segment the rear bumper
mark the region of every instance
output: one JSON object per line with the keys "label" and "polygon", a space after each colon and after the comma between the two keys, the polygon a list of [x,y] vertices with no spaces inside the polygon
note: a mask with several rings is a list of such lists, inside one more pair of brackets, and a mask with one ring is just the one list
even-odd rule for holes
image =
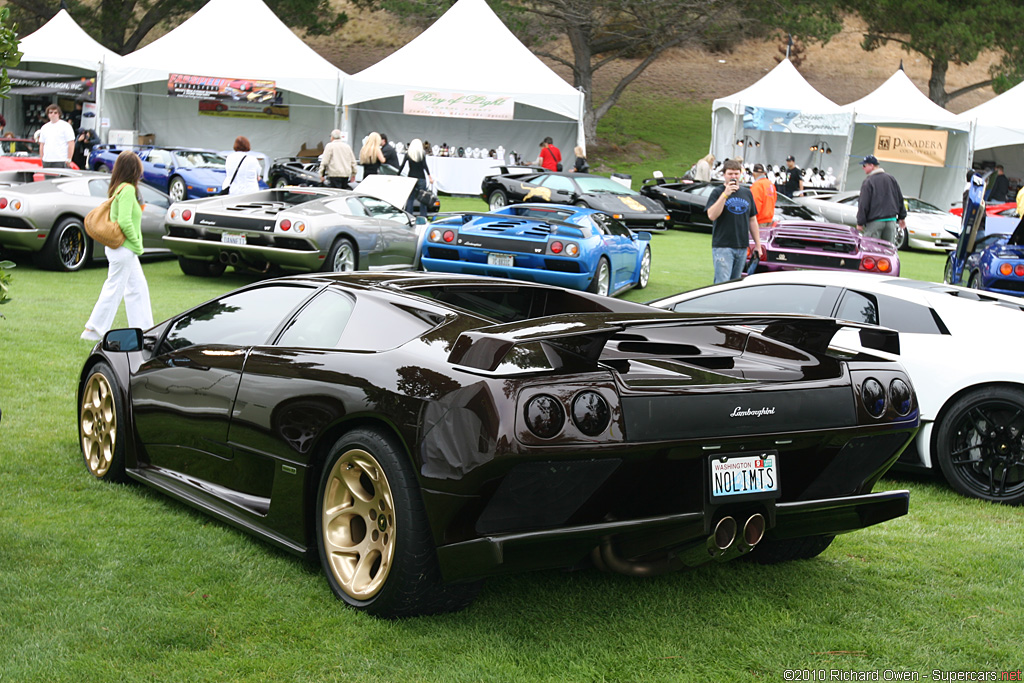
{"label": "rear bumper", "polygon": [[[609,540],[618,547],[642,547],[645,552],[668,550],[701,541],[709,534],[715,520],[700,511],[640,519],[560,528],[561,529],[495,535],[439,547],[437,552],[446,580],[455,581],[496,574],[558,567],[574,564],[584,558],[605,540]],[[822,535],[833,535],[865,528],[905,515],[909,508],[909,491],[899,490],[827,499],[767,504],[768,518],[776,520],[766,533],[766,538],[785,539]]]}
{"label": "rear bumper", "polygon": [[310,244],[310,250],[290,249],[264,245],[236,245],[210,240],[165,235],[163,239],[166,245],[175,255],[200,260],[219,260],[221,254],[238,254],[243,261],[268,263],[296,270],[311,271],[319,270],[324,262],[325,256]]}
{"label": "rear bumper", "polygon": [[421,256],[421,265],[426,271],[506,278],[552,285],[577,290],[587,290],[592,279],[592,273],[567,273],[535,268],[503,267],[471,262],[442,259]]}

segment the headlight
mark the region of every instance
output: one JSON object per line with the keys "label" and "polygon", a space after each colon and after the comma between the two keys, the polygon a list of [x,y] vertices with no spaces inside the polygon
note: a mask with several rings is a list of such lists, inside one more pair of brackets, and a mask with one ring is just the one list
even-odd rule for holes
{"label": "headlight", "polygon": [[552,396],[541,394],[530,399],[526,404],[524,410],[524,415],[528,428],[538,437],[546,439],[552,438],[561,432],[565,422],[565,416],[563,408],[560,402]]}

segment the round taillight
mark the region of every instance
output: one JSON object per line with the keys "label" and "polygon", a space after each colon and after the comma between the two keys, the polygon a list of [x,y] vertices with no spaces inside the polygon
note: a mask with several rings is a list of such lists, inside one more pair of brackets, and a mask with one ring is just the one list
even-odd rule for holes
{"label": "round taillight", "polygon": [[867,256],[862,259],[861,266],[864,270],[874,270],[876,263],[874,257]]}
{"label": "round taillight", "polygon": [[1009,263],[1002,263],[999,267],[999,271],[1001,275],[1005,276],[1009,276],[1013,270],[1013,266]]}
{"label": "round taillight", "polygon": [[879,258],[876,264],[876,267],[879,272],[886,273],[891,270],[891,265],[890,261],[886,258]]}
{"label": "round taillight", "polygon": [[449,243],[453,242],[455,238],[455,233],[450,230],[446,230],[443,234],[442,238],[444,242]]}
{"label": "round taillight", "polygon": [[541,438],[549,439],[560,433],[564,425],[565,419],[564,411],[560,402],[552,396],[541,394],[530,399],[525,405],[524,416],[528,427],[532,433]]}
{"label": "round taillight", "polygon": [[565,254],[569,256],[577,256],[579,252],[579,246],[573,243],[568,243],[565,248]]}
{"label": "round taillight", "polygon": [[192,216],[192,212],[188,209],[187,209],[182,212],[182,218],[185,222],[190,220]]}
{"label": "round taillight", "polygon": [[441,231],[437,229],[432,229],[429,234],[429,240],[435,242],[439,241],[441,238]]}
{"label": "round taillight", "polygon": [[0,209],[5,209],[8,205],[8,200],[5,198],[0,198]]}
{"label": "round taillight", "polygon": [[889,398],[897,414],[901,416],[905,416],[909,414],[912,408],[913,401],[911,388],[901,379],[896,378],[891,382],[889,390]]}
{"label": "round taillight", "polygon": [[561,253],[563,250],[563,245],[560,241],[555,241],[550,244],[550,249],[552,253],[557,254]]}
{"label": "round taillight", "polygon": [[584,391],[577,395],[572,402],[572,420],[582,433],[592,437],[601,434],[608,426],[610,422],[610,409],[607,402],[601,394],[593,391]]}
{"label": "round taillight", "polygon": [[871,378],[867,378],[863,383],[861,389],[861,395],[864,406],[868,413],[874,417],[878,418],[884,414],[886,403],[886,397],[884,389],[878,380]]}
{"label": "round taillight", "polygon": [[1015,275],[1019,277],[1024,277],[1024,264],[1019,264],[1015,266],[1014,271]]}
{"label": "round taillight", "polygon": [[176,219],[178,215],[177,210],[173,210],[170,212],[170,216],[172,219]]}
{"label": "round taillight", "polygon": [[10,206],[15,210],[20,210],[22,207],[22,202],[19,200],[12,200]]}
{"label": "round taillight", "polygon": [[288,231],[291,227],[291,221],[288,219],[283,219],[280,223],[280,228],[284,231]]}
{"label": "round taillight", "polygon": [[294,230],[296,233],[300,233],[304,232],[305,228],[305,224],[301,222],[297,222],[294,226]]}

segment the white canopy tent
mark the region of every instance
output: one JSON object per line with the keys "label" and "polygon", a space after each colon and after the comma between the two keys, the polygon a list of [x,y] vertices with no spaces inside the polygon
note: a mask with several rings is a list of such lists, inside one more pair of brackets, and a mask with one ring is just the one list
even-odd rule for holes
{"label": "white canopy tent", "polygon": [[[356,152],[366,134],[373,131],[386,133],[393,142],[418,138],[453,147],[496,149],[500,146],[531,161],[538,157],[540,141],[549,135],[562,152],[565,168],[573,163],[572,147],[584,144],[582,120],[583,95],[544,64],[517,39],[483,0],[460,0],[425,31],[385,59],[346,80],[343,96],[346,132]],[[409,104],[419,98],[418,105],[425,100],[441,99],[462,101],[443,112]],[[495,108],[505,105],[501,116],[485,116],[468,102],[481,102],[479,110],[496,103]]]}
{"label": "white canopy tent", "polygon": [[1024,109],[1024,81],[1004,93],[984,103],[962,113],[957,118],[963,122],[975,122],[975,133],[973,145],[975,162],[987,162],[1003,165],[1006,175],[1016,178],[1024,178],[1024,118],[1021,113]]}
{"label": "white canopy tent", "polygon": [[905,196],[916,196],[943,209],[961,201],[965,174],[971,165],[971,124],[931,101],[910,79],[901,68],[876,89],[861,99],[844,106],[843,110],[854,113],[855,123],[848,161],[846,188],[857,189],[863,177],[860,163],[864,156],[875,153],[876,129],[880,126],[908,129],[922,129],[947,131],[947,142],[944,167],[940,167],[881,160],[881,166],[896,178]]}
{"label": "white canopy tent", "polygon": [[[788,155],[793,155],[798,166],[805,168],[836,165],[837,175],[846,164],[828,164],[827,158],[845,159],[848,153],[847,146],[853,116],[821,94],[808,83],[788,59],[784,59],[767,74],[751,86],[728,97],[717,99],[712,104],[712,131],[711,152],[719,160],[742,157],[746,166],[758,162],[766,164],[782,164]],[[824,159],[821,149],[831,150]]]}
{"label": "white canopy tent", "polygon": [[[94,40],[78,25],[66,10],[61,9],[45,24],[33,33],[20,39],[19,50],[24,54],[18,68],[30,71],[57,73],[89,78],[96,78],[95,91],[97,106],[102,117],[102,97],[105,72],[118,63],[121,57]],[[31,134],[31,130],[21,130],[20,122],[24,121],[23,104],[20,96],[13,94],[4,106],[4,114],[8,121],[8,129],[24,135]],[[47,121],[43,116],[35,128]]]}
{"label": "white canopy tent", "polygon": [[[236,135],[249,137],[253,150],[266,153],[269,157],[295,155],[302,143],[328,140],[331,129],[338,125],[338,104],[346,74],[318,55],[281,22],[262,0],[210,0],[204,7],[168,34],[123,58],[116,67],[108,68],[106,91],[112,127],[155,134],[157,144],[206,147],[221,150],[230,149]],[[171,74],[250,80],[273,80],[289,110],[287,119],[200,115],[197,99],[168,96],[168,80]]]}

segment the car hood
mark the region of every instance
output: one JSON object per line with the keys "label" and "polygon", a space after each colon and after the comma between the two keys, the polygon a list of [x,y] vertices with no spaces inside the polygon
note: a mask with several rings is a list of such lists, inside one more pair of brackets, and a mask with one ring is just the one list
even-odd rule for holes
{"label": "car hood", "polygon": [[222,185],[226,174],[224,168],[206,168],[180,167],[175,170],[190,183],[205,185]]}
{"label": "car hood", "polygon": [[359,192],[380,199],[400,208],[404,208],[410,195],[417,183],[417,179],[404,176],[394,176],[374,174],[364,178],[355,188]]}
{"label": "car hood", "polygon": [[923,230],[931,232],[937,232],[946,231],[954,235],[959,235],[961,230],[961,220],[954,216],[950,215],[927,214],[910,212],[908,215],[908,221],[911,222],[915,230]]}
{"label": "car hood", "polygon": [[626,213],[633,214],[645,214],[649,213],[664,214],[665,210],[661,204],[654,200],[643,195],[618,195],[603,193],[588,193],[584,195],[592,207],[613,215]]}

